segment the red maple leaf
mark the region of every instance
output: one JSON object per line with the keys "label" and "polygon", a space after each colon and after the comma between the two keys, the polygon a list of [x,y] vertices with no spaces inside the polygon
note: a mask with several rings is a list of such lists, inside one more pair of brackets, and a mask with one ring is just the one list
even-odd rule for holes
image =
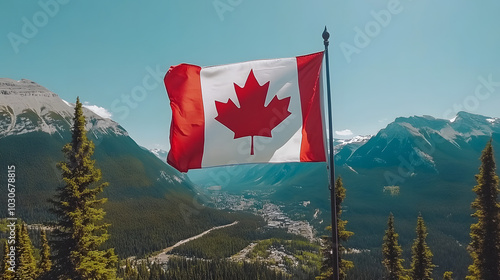
{"label": "red maple leaf", "polygon": [[250,154],[254,156],[254,136],[272,137],[271,130],[279,124],[291,114],[288,110],[291,97],[287,97],[280,100],[276,95],[266,107],[265,103],[270,81],[261,86],[256,79],[252,69],[243,88],[234,83],[236,94],[240,105],[239,109],[230,98],[226,103],[215,101],[216,108],[218,115],[215,119],[235,133],[234,139],[251,136],[251,150]]}

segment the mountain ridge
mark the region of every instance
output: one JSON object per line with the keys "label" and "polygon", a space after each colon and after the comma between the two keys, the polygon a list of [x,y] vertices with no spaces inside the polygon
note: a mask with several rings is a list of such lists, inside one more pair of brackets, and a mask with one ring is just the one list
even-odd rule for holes
{"label": "mountain ridge", "polygon": [[495,137],[500,131],[500,120],[498,119],[465,112],[459,112],[453,120],[438,119],[430,116],[399,117],[382,129],[373,137],[353,153],[346,163],[352,166],[388,166],[400,164],[398,158],[401,156],[407,159],[412,158],[416,162],[420,162],[425,166],[436,171],[436,163],[433,156],[440,151],[435,150],[447,150],[447,153],[455,153],[462,150],[470,150],[472,145],[476,151],[477,147],[476,142],[480,139],[486,137]]}
{"label": "mountain ridge", "polygon": [[[55,93],[40,85],[32,81],[24,79],[17,81],[7,78],[0,78],[0,138],[10,135],[17,135],[37,131],[41,131],[46,133],[59,135],[70,128],[73,116],[73,105],[62,99]],[[103,118],[84,106],[83,111],[87,121],[86,129],[97,135],[112,133],[118,135],[129,136],[125,129],[111,119]]]}
{"label": "mountain ridge", "polygon": [[[103,194],[108,200],[103,209],[107,212],[105,220],[113,224],[109,230],[111,236],[107,246],[116,248],[117,253],[122,256],[141,255],[167,247],[178,241],[197,234],[215,226],[233,222],[234,218],[228,213],[205,207],[196,202],[199,198],[197,187],[185,176],[139,146],[119,124],[110,119],[101,117],[87,108],[83,108],[87,123],[88,137],[95,145],[94,159],[98,168],[102,170],[103,180],[110,183]],[[16,81],[4,78],[0,82],[0,166],[16,165],[16,216],[29,223],[43,223],[51,221],[54,217],[49,210],[51,206],[48,202],[56,193],[56,188],[64,184],[60,172],[56,167],[57,163],[66,159],[61,150],[63,146],[71,141],[71,131],[74,107],[49,90],[29,80]],[[7,192],[1,192],[0,201],[7,201]],[[0,208],[0,216],[7,217],[6,208]]]}

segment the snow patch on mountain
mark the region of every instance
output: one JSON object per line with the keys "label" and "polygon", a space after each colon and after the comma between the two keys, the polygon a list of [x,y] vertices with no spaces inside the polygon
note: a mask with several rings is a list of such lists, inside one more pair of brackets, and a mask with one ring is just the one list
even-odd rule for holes
{"label": "snow patch on mountain", "polygon": [[335,139],[335,144],[334,149],[337,151],[347,145],[361,145],[367,142],[372,136],[373,135],[369,135],[365,136],[356,136],[350,139]]}
{"label": "snow patch on mountain", "polygon": [[360,143],[368,141],[372,136],[373,135],[367,135],[365,136],[356,136],[351,139],[346,139],[342,141],[342,145],[343,144]]}
{"label": "snow patch on mountain", "polygon": [[346,165],[351,171],[357,174],[359,174],[355,169],[348,165]]}
{"label": "snow patch on mountain", "polygon": [[66,101],[67,100],[61,99],[67,106],[74,108],[75,105]]}
{"label": "snow patch on mountain", "polygon": [[182,183],[184,180],[184,178],[182,178],[179,176],[173,174],[169,174],[162,170],[161,172],[160,170],[160,177],[156,180],[160,180],[160,178],[171,184],[175,182],[180,183]]}
{"label": "snow patch on mountain", "polygon": [[149,149],[149,151],[155,155],[157,157],[163,161],[166,162],[167,157],[168,153],[168,152],[162,149],[158,148]]}
{"label": "snow patch on mountain", "polygon": [[358,148],[362,146],[373,137],[369,135],[367,136],[356,136],[351,139],[335,139],[334,143],[334,147],[335,161],[337,162],[342,161],[344,162],[348,160]]}
{"label": "snow patch on mountain", "polygon": [[434,168],[435,168],[436,165],[434,160],[432,156],[415,147],[414,150],[417,155],[428,165]]}

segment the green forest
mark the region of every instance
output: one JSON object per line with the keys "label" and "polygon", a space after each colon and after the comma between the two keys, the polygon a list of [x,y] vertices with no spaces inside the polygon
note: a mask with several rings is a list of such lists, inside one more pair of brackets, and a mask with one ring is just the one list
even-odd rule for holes
{"label": "green forest", "polygon": [[[15,279],[74,279],[212,279],[283,279],[324,280],[335,279],[334,263],[338,261],[340,279],[448,279],[463,278],[453,271],[435,272],[442,264],[434,262],[435,247],[430,246],[439,240],[426,226],[426,217],[420,213],[414,217],[413,236],[400,236],[399,216],[387,212],[386,226],[377,251],[373,259],[362,258],[363,252],[349,246],[349,241],[356,231],[351,231],[342,206],[347,194],[340,177],[335,184],[338,226],[336,230],[340,241],[337,261],[333,254],[336,249],[329,233],[331,226],[325,229],[326,235],[319,240],[311,241],[282,229],[268,228],[263,218],[250,213],[218,210],[204,207],[188,207],[179,211],[179,205],[194,205],[189,192],[161,195],[160,199],[145,196],[125,205],[116,201],[107,201],[107,183],[93,156],[95,145],[87,136],[81,102],[77,98],[71,141],[63,146],[64,159],[56,166],[63,177],[60,185],[50,199],[52,222],[41,225],[29,224],[19,218],[16,223],[6,219],[0,220],[1,244],[0,280]],[[477,185],[470,187],[475,196],[471,204],[473,221],[469,229],[470,243],[466,244],[468,257],[458,261],[468,263],[466,280],[500,280],[500,224],[499,181],[491,139],[482,152],[479,172],[476,176]],[[187,237],[196,235],[216,225],[226,225],[235,221],[234,225],[219,229],[177,247],[170,252],[172,256],[164,263],[155,262],[152,257],[164,249]],[[451,261],[457,261],[458,252],[449,252]],[[412,245],[403,249],[402,240]],[[138,216],[137,213],[145,211],[147,216]],[[148,236],[141,236],[144,232],[146,226]]]}

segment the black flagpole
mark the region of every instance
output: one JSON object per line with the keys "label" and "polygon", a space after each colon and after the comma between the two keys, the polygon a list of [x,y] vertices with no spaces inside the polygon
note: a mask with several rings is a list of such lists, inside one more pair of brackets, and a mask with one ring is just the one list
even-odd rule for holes
{"label": "black flagpole", "polygon": [[324,42],[325,50],[326,72],[327,90],[328,112],[329,136],[328,140],[329,148],[329,162],[328,167],[330,175],[329,185],[331,204],[331,212],[332,234],[332,242],[333,272],[333,280],[339,280],[339,247],[338,228],[337,215],[336,208],[337,210],[336,200],[334,160],[333,129],[332,119],[331,94],[330,86],[329,63],[328,49],[329,43],[328,38],[329,40],[330,35],[327,30],[326,25],[322,35]]}

